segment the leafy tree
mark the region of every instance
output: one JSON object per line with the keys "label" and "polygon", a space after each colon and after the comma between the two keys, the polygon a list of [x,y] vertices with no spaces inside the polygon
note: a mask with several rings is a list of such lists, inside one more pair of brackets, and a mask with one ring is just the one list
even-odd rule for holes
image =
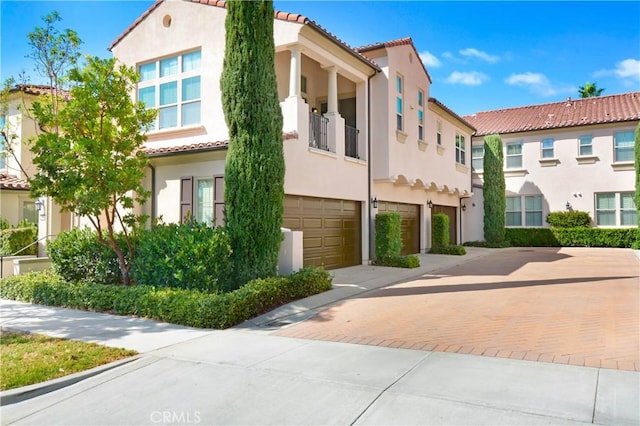
{"label": "leafy tree", "polygon": [[603,88],[597,88],[597,84],[595,81],[594,83],[586,82],[586,84],[585,85],[580,87],[578,91],[578,92],[581,97],[581,98],[596,97],[600,96],[601,94],[605,89]]}
{"label": "leafy tree", "polygon": [[231,239],[234,285],[239,286],[254,278],[274,275],[276,271],[283,219],[284,177],[285,168],[282,141],[282,115],[278,99],[274,59],[275,54],[273,32],[273,2],[264,0],[232,0],[227,3],[226,32],[226,45],[221,85],[223,106],[230,139],[226,160],[225,183],[226,224]]}
{"label": "leafy tree", "polygon": [[[155,110],[146,110],[142,102],[134,103],[129,96],[139,78],[134,68],[116,64],[116,59],[103,59],[88,57],[84,69],[73,68],[68,77],[73,84],[69,99],[62,108],[56,109],[52,104],[53,93],[42,97],[33,103],[32,112],[42,127],[50,130],[40,134],[35,140],[32,150],[38,171],[30,181],[32,196],[50,196],[63,210],[88,218],[96,230],[100,243],[112,249],[117,255],[123,283],[130,284],[129,274],[130,262],[124,251],[133,256],[135,249],[132,236],[144,219],[131,212],[135,202],[143,203],[149,195],[142,185],[147,159],[140,148],[145,140],[144,132],[150,128],[156,114]],[[123,232],[126,248],[115,238],[119,227]]]}
{"label": "leafy tree", "polygon": [[484,138],[484,188],[483,192],[484,200],[484,231],[485,241],[489,243],[502,243],[505,238],[505,219],[506,205],[505,192],[506,188],[503,170],[503,150],[501,137],[498,135],[489,135]]}

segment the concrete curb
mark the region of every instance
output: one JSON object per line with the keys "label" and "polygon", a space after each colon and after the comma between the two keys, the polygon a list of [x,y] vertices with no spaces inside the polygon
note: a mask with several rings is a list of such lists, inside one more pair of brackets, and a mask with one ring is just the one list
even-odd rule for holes
{"label": "concrete curb", "polygon": [[142,353],[134,356],[109,363],[87,370],[44,382],[0,392],[0,407],[17,403],[39,396],[55,391],[119,367],[137,360],[144,356]]}

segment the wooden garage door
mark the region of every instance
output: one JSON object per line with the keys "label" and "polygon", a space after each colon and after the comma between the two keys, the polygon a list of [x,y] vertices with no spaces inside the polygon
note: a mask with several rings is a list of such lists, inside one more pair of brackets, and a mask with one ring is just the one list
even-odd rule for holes
{"label": "wooden garage door", "polygon": [[361,217],[360,202],[347,200],[327,199],[286,195],[285,198],[283,227],[303,231],[303,261],[305,266],[323,266],[327,269],[332,269],[361,264]]}
{"label": "wooden garage door", "polygon": [[403,247],[401,253],[402,255],[419,253],[420,249],[420,205],[397,203],[382,201],[378,205],[378,212],[391,211],[398,211],[401,217],[401,227]]}
{"label": "wooden garage door", "polygon": [[449,230],[450,244],[457,244],[457,220],[456,207],[439,205],[434,205],[431,210],[431,215],[438,213],[442,213],[446,214],[449,218]]}

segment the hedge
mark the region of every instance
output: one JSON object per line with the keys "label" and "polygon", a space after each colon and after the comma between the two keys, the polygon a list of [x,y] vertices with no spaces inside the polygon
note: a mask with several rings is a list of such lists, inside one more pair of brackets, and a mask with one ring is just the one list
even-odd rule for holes
{"label": "hedge", "polygon": [[446,214],[442,213],[437,213],[432,216],[433,227],[432,240],[432,247],[445,247],[450,244],[449,223],[449,218]]}
{"label": "hedge", "polygon": [[506,228],[506,239],[510,242],[512,246],[521,247],[598,247],[631,248],[640,236],[640,230],[637,228]]}
{"label": "hedge", "polygon": [[399,213],[394,211],[378,213],[375,218],[375,233],[376,237],[375,246],[375,251],[376,259],[393,256],[400,256],[402,247],[401,224],[401,217]]}
{"label": "hedge", "polygon": [[466,255],[466,250],[463,246],[457,245],[449,245],[447,246],[435,246],[430,249],[429,253],[434,254],[459,255]]}
{"label": "hedge", "polygon": [[252,280],[240,289],[227,293],[212,293],[196,290],[177,289],[140,285],[131,287],[119,286],[108,286],[87,282],[69,283],[53,271],[38,272],[0,279],[0,297],[20,301],[85,310],[143,317],[192,327],[222,329],[230,327],[250,318],[260,315],[286,303],[331,289],[331,276],[322,268],[305,268],[291,275]]}
{"label": "hedge", "polygon": [[418,257],[414,255],[407,255],[405,256],[386,256],[376,259],[375,264],[381,266],[408,268],[410,269],[420,267],[420,262]]}
{"label": "hedge", "polygon": [[565,228],[588,227],[592,227],[592,220],[588,212],[580,211],[558,211],[549,213],[546,218],[546,222],[550,224],[552,227]]}
{"label": "hedge", "polygon": [[[16,253],[37,240],[37,226],[28,226],[26,227],[4,229],[0,230],[0,255],[8,256]],[[37,244],[33,244],[33,245],[22,251],[17,255],[37,255]]]}

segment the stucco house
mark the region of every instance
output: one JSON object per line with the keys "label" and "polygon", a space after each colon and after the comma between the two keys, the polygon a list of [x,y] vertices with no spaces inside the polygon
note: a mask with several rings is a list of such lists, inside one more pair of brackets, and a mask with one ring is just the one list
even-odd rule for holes
{"label": "stucco house", "polygon": [[471,150],[473,174],[473,192],[479,196],[473,198],[473,206],[465,213],[469,215],[465,225],[465,238],[469,240],[482,240],[482,184],[483,137],[490,134],[500,134],[504,145],[504,166],[507,202],[506,227],[542,227],[549,226],[545,221],[547,214],[553,211],[576,210],[589,212],[596,227],[637,227],[637,215],[634,200],[634,131],[640,119],[640,91],[622,94],[581,99],[570,99],[560,102],[483,112],[464,117],[477,130],[472,138]]}

